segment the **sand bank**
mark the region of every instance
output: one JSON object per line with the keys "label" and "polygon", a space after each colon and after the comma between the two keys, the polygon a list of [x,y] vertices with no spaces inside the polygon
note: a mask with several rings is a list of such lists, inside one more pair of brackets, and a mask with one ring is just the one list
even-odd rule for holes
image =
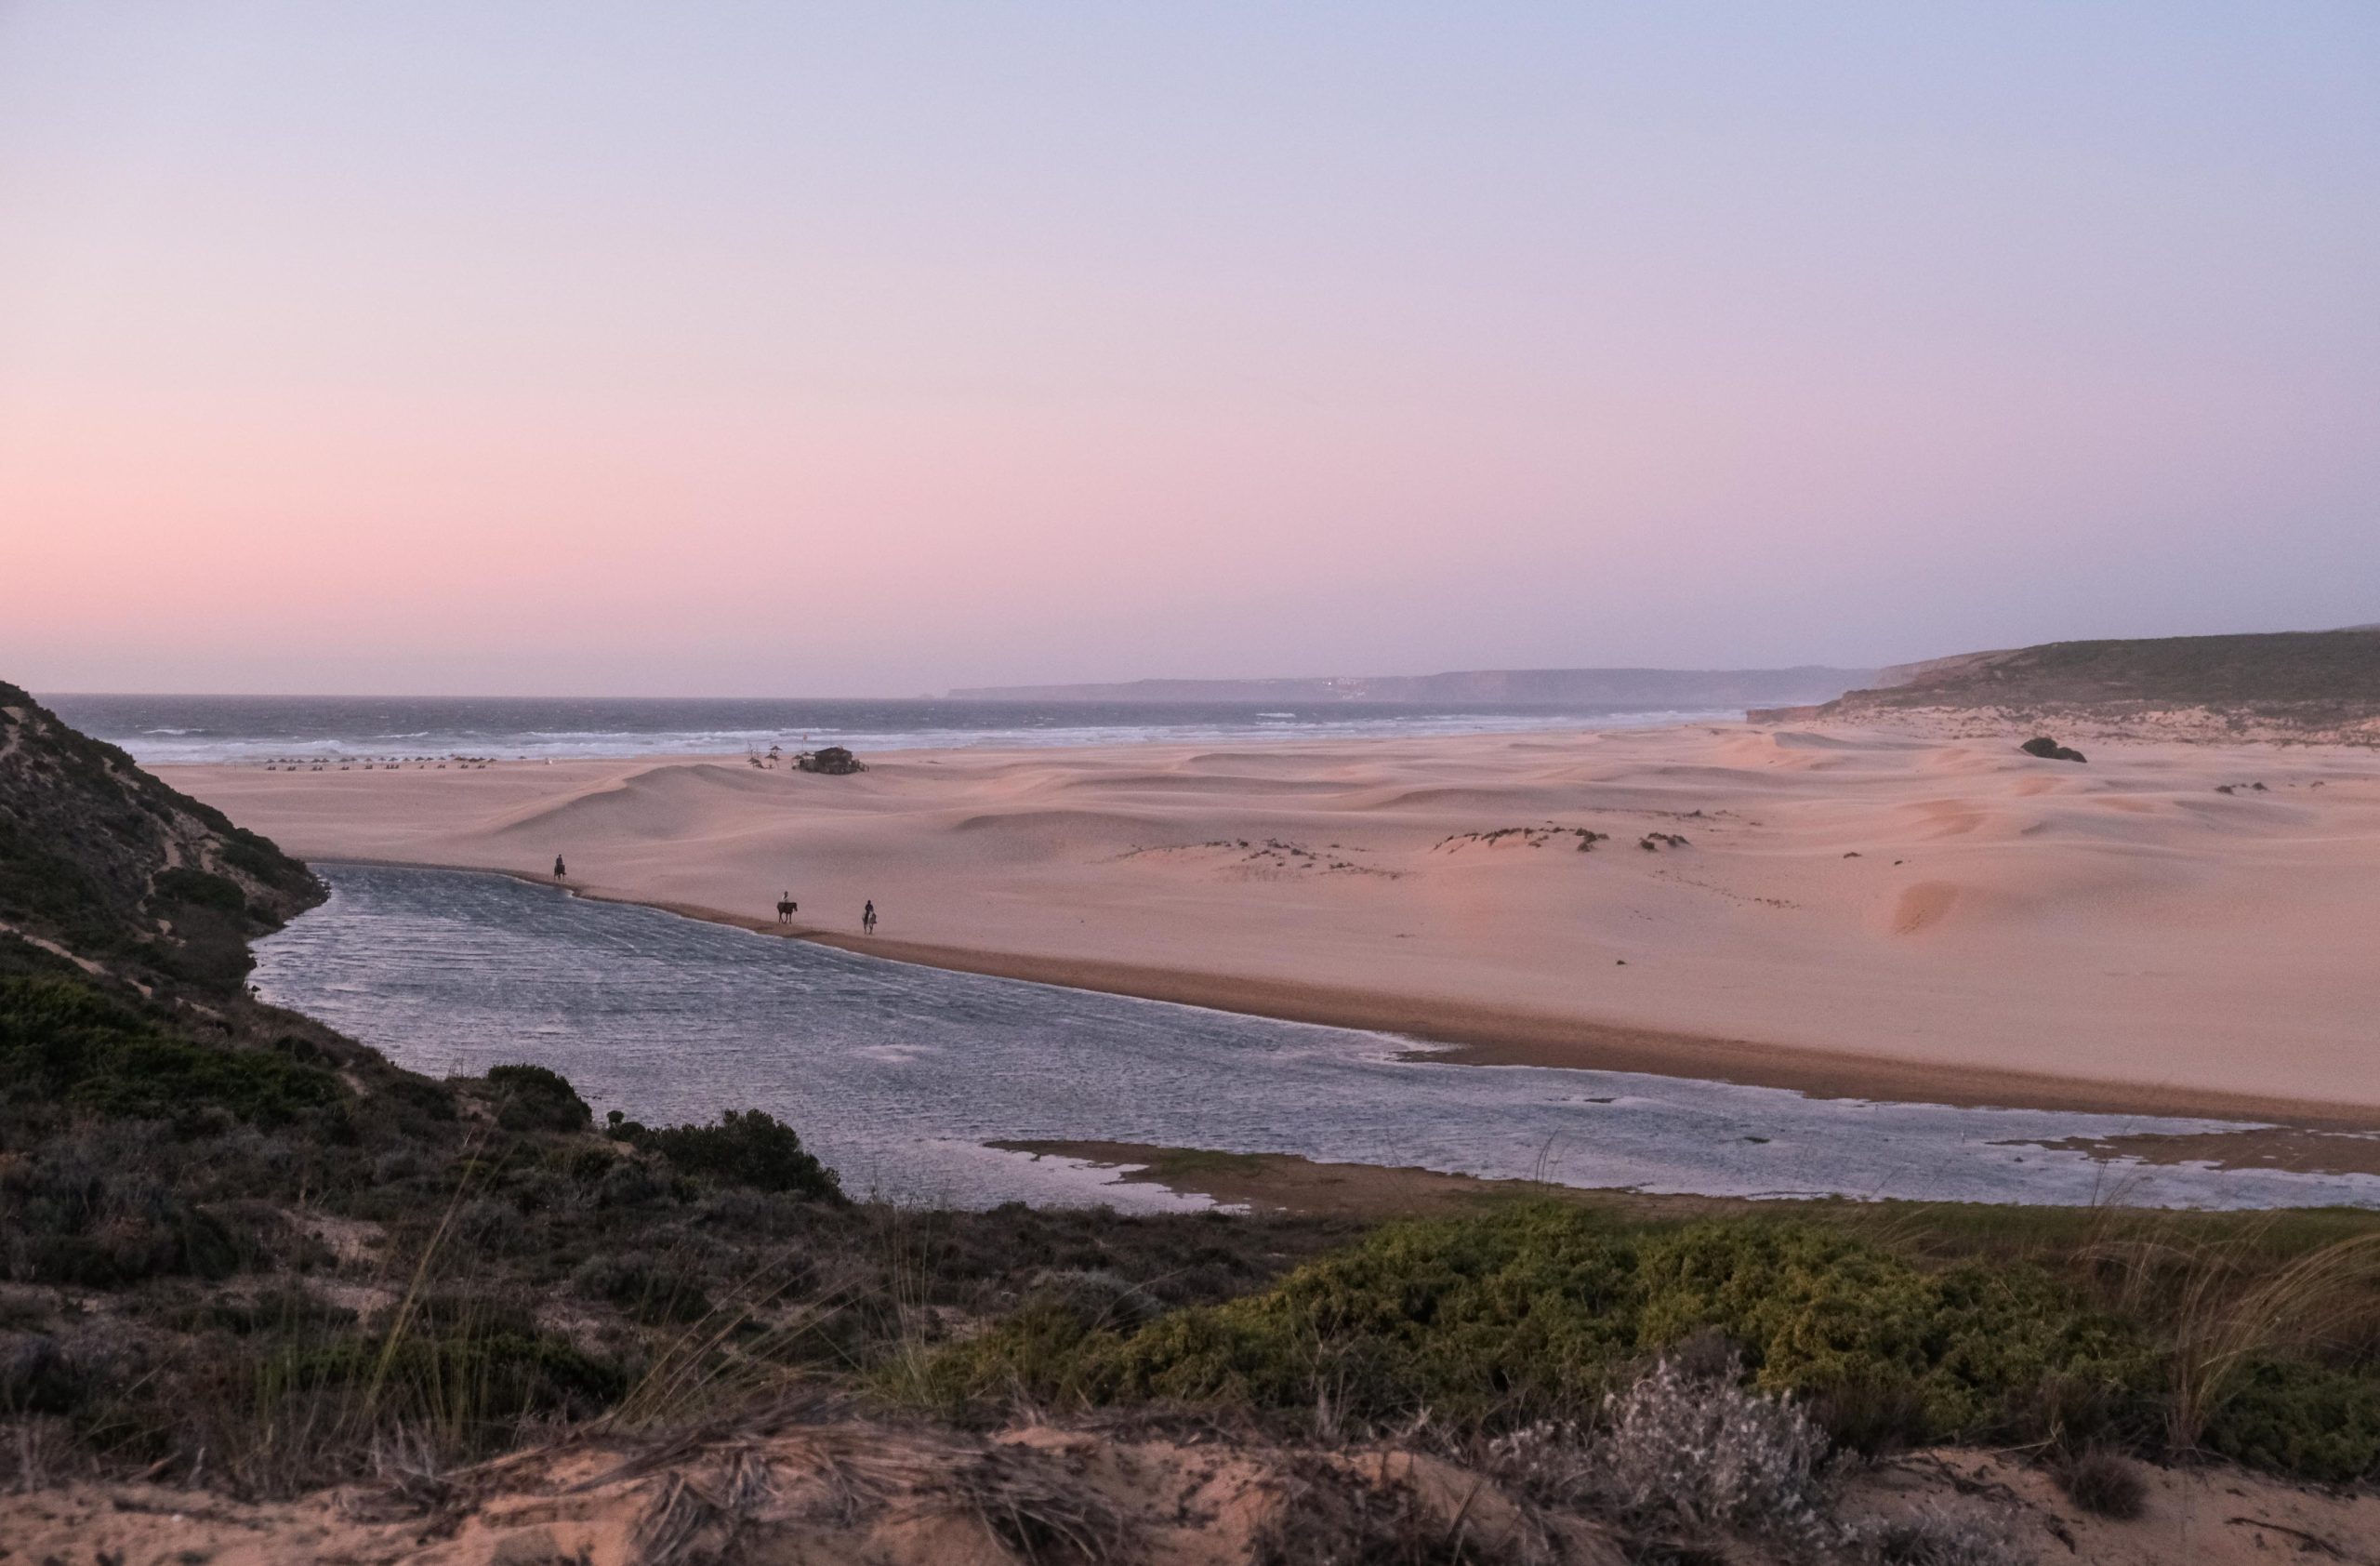
{"label": "sand bank", "polygon": [[[1448,1040],[1481,1063],[1579,1063],[1881,1096],[2380,1122],[2380,757],[2370,750],[2122,743],[2094,748],[2088,766],[2030,759],[2002,740],[1701,725],[1653,731],[1295,744],[897,753],[842,779],[683,759],[293,774],[236,766],[164,769],[169,780],[305,856],[483,868],[543,878],[562,853],[578,890],[824,939],[892,957]],[[873,898],[884,922],[873,941],[856,931],[861,903]],[[793,925],[772,911],[785,892],[801,903]]]}

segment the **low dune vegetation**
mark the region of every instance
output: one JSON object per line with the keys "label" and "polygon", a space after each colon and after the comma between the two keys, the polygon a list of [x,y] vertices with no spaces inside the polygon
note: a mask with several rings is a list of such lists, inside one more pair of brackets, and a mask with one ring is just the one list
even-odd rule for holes
{"label": "low dune vegetation", "polygon": [[1329,1434],[1395,1429],[1418,1419],[1491,1440],[1545,1423],[1585,1423],[1648,1363],[1699,1344],[1732,1355],[1745,1387],[1793,1401],[1839,1446],[1870,1453],[1957,1441],[2028,1447],[2051,1461],[2119,1451],[2160,1459],[2211,1453],[2300,1479],[2351,1483],[2380,1471],[2380,1228],[2348,1214],[2287,1219],[2102,1215],[2085,1231],[2012,1209],[1660,1221],[1619,1218],[1577,1201],[1546,1201],[1478,1216],[1391,1225],[1239,1299],[1151,1317],[1140,1301],[1074,1286],[1047,1289],[993,1329],[932,1357],[902,1388],[955,1415],[1015,1398],[1049,1406],[1114,1407],[1159,1402],[1233,1410]]}

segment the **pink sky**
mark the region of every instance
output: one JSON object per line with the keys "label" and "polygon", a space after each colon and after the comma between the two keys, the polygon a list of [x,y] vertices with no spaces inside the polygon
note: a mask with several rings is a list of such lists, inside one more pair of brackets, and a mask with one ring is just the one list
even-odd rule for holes
{"label": "pink sky", "polygon": [[1559,8],[1362,9],[710,10],[693,20],[644,7],[194,6],[166,13],[60,4],[0,7],[0,551],[14,583],[0,617],[0,677],[46,689],[908,695],[962,683],[1593,664],[1864,663],[2061,636],[2271,629],[2380,618],[2380,25],[2370,9],[1815,8],[1792,24],[1685,6],[1604,23]]}

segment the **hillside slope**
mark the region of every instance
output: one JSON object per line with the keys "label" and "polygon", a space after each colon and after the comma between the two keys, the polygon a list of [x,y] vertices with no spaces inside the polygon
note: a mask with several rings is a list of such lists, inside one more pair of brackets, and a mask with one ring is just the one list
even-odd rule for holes
{"label": "hillside slope", "polygon": [[0,931],[54,953],[72,951],[87,970],[153,989],[160,981],[214,993],[237,990],[249,966],[245,942],[322,899],[323,890],[309,869],[261,837],[235,827],[218,811],[173,790],[142,770],[123,751],[73,730],[16,686],[0,683]]}
{"label": "hillside slope", "polygon": [[1150,679],[1120,683],[962,688],[949,693],[955,698],[1039,702],[1391,704],[1466,703],[1554,710],[1719,708],[1824,699],[1870,680],[1875,670],[1805,666],[1782,669],[1703,670],[1637,668],[1603,668],[1469,670],[1423,675],[1302,677],[1234,680]]}
{"label": "hillside slope", "polygon": [[2176,737],[2380,743],[2380,630],[2069,642],[1933,660],[1901,670],[1901,683],[1848,693],[1802,716],[1890,727],[1928,721],[1960,729],[2055,725],[2079,733],[2137,733]]}

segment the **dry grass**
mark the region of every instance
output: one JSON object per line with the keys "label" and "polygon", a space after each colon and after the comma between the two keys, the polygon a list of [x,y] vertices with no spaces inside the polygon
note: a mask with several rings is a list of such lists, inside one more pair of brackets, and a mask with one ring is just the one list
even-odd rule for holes
{"label": "dry grass", "polygon": [[949,1491],[1006,1548],[1029,1562],[1080,1562],[1091,1566],[1129,1557],[1132,1533],[1127,1515],[1096,1491],[1053,1471],[1038,1453],[990,1445],[949,1476]]}
{"label": "dry grass", "polygon": [[728,1558],[741,1535],[774,1498],[776,1484],[771,1467],[755,1453],[746,1450],[732,1453],[711,1476],[696,1477],[682,1471],[668,1474],[635,1532],[634,1545],[641,1566],[676,1566],[690,1559]]}
{"label": "dry grass", "polygon": [[2135,1464],[2119,1453],[2102,1447],[2091,1447],[2054,1463],[2051,1473],[2066,1494],[2084,1512],[2119,1520],[2138,1519],[2147,1506],[2147,1486]]}
{"label": "dry grass", "polygon": [[2380,1233],[2333,1241],[2275,1263],[2270,1230],[2282,1220],[2276,1216],[2211,1240],[2167,1232],[2105,1240],[2084,1251],[2082,1259],[2097,1267],[2119,1310],[2162,1323],[2171,1347],[2166,1436],[2177,1451],[2196,1450],[2211,1419],[2257,1360],[2367,1347],[2380,1341]]}

